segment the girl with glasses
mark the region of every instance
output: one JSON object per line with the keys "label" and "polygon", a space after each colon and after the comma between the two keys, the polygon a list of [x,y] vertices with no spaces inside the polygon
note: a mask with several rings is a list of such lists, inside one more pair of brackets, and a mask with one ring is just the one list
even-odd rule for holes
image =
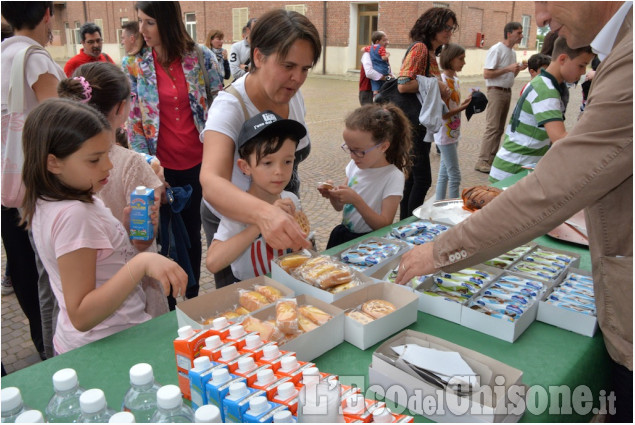
{"label": "girl with glasses", "polygon": [[346,242],[373,231],[392,224],[403,193],[405,178],[411,166],[410,151],[412,145],[410,123],[404,113],[395,105],[389,103],[384,105],[366,105],[355,110],[347,117],[343,134],[344,142],[342,149],[352,157],[346,168],[346,181],[344,185],[333,187],[332,180],[318,187],[320,194],[329,200],[336,211],[343,211],[342,223],[332,230],[326,249]]}

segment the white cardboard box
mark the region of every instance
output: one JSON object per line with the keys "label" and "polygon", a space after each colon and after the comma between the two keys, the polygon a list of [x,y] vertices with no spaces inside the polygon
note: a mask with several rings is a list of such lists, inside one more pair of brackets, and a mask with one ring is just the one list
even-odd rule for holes
{"label": "white cardboard box", "polygon": [[330,303],[376,282],[374,280],[357,271],[352,271],[356,279],[360,281],[360,284],[348,290],[333,294],[327,291],[314,286],[298,279],[288,273],[278,265],[276,261],[272,261],[271,266],[271,274],[273,279],[292,289],[297,294],[306,294],[325,302]]}
{"label": "white cardboard box", "polygon": [[[434,336],[410,330],[405,330],[382,344],[373,355],[369,371],[369,389],[376,393],[381,392],[387,398],[409,409],[408,414],[418,414],[438,422],[516,422],[523,416],[525,404],[523,400],[526,388],[522,382],[522,371],[477,352]],[[445,391],[434,386],[403,371],[377,355],[379,353],[395,356],[390,347],[408,343],[445,351],[458,352],[461,356],[480,377],[480,389],[469,395],[460,396],[452,391]]]}
{"label": "white cardboard box", "polygon": [[[530,278],[547,281],[549,286],[553,286],[562,279],[562,276],[567,274],[571,268],[579,267],[580,261],[580,255],[572,252],[555,248],[548,247],[540,245],[536,245],[528,252],[524,255],[517,261],[512,264],[505,269],[509,271],[527,278]],[[563,272],[554,279],[538,278],[530,274],[525,273],[520,271],[512,270],[513,267],[518,263],[524,260],[525,257],[530,256],[535,250],[540,249],[557,253],[561,253],[574,258],[570,264],[565,268]]]}
{"label": "white cardboard box", "polygon": [[[544,301],[540,301],[536,320],[589,337],[593,337],[598,327],[597,321],[597,317],[564,309],[548,303]],[[575,273],[587,276],[591,276],[590,272],[585,270],[569,268],[560,281],[553,289],[556,289],[564,279],[568,273]],[[552,291],[551,289],[545,297],[546,300]]]}
{"label": "white cardboard box", "polygon": [[[427,279],[415,289],[415,293],[419,298],[418,309],[424,312],[458,324],[461,323],[462,306],[466,304],[447,300],[440,296],[434,296],[423,293],[430,289],[434,284],[433,277]],[[503,271],[494,267],[479,264],[473,267],[489,273],[496,279]],[[440,275],[437,272],[434,276]]]}
{"label": "white cardboard box", "polygon": [[364,288],[335,301],[333,305],[345,310],[357,307],[369,300],[380,299],[388,301],[395,305],[397,310],[384,317],[375,320],[367,324],[363,324],[347,316],[344,319],[344,337],[346,341],[363,350],[413,323],[417,320],[417,305],[418,299],[416,295],[406,289],[392,283],[384,282]]}
{"label": "white cardboard box", "polygon": [[294,291],[278,282],[265,276],[260,276],[255,278],[235,283],[177,304],[176,309],[176,314],[179,327],[189,325],[196,329],[203,329],[211,327],[211,325],[202,325],[203,321],[231,309],[235,309],[239,304],[239,289],[253,290],[255,285],[266,285],[274,287],[280,290],[284,297],[294,296]]}
{"label": "white cardboard box", "polygon": [[[384,264],[385,264],[393,259],[401,256],[405,252],[411,249],[413,247],[406,242],[396,239],[388,239],[380,237],[370,237],[356,244],[346,248],[340,251],[332,256],[343,262],[341,258],[342,253],[351,249],[357,248],[360,244],[364,244],[373,241],[384,243],[389,243],[397,245],[399,248],[398,252],[393,256],[388,258],[373,266],[366,268],[361,272],[366,275],[370,276],[378,270],[382,268]],[[349,265],[351,264],[345,263],[345,264]]]}
{"label": "white cardboard box", "polygon": [[[338,345],[344,341],[344,311],[337,307],[310,296],[304,295],[300,295],[295,298],[299,306],[306,305],[311,305],[320,309],[333,316],[327,323],[309,332],[300,335],[281,345],[279,349],[295,352],[298,360],[307,362],[314,359]],[[275,304],[250,314],[260,320],[267,320],[275,318]]]}
{"label": "white cardboard box", "polygon": [[[379,282],[388,282],[385,278],[390,272],[398,266],[401,260],[402,254],[392,258],[385,263],[382,263],[380,268],[373,272],[370,277]],[[406,289],[411,292],[414,292],[415,288],[410,285],[397,285],[402,288]]]}

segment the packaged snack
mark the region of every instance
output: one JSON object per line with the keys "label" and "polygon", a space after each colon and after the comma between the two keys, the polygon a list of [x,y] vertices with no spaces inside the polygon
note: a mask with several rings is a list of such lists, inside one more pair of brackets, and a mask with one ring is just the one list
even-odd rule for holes
{"label": "packaged snack", "polygon": [[307,305],[298,307],[299,313],[318,325],[322,325],[329,321],[332,317],[331,315],[314,306]]}
{"label": "packaged snack", "polygon": [[371,322],[375,320],[375,318],[359,310],[355,309],[348,311],[345,314],[355,320],[363,324],[366,324]]}
{"label": "packaged snack", "polygon": [[300,266],[306,262],[310,259],[310,255],[306,254],[297,253],[295,254],[291,254],[284,257],[279,260],[279,264],[281,268],[287,272],[295,269]]}
{"label": "packaged snack", "polygon": [[251,312],[257,310],[270,304],[269,300],[263,295],[256,291],[249,291],[242,289],[239,292],[239,302],[241,306],[242,306]]}
{"label": "packaged snack", "polygon": [[247,315],[251,312],[245,308],[241,306],[239,307],[237,307],[235,311],[236,313],[237,314],[241,316],[246,315]]}
{"label": "packaged snack", "polygon": [[255,285],[255,290],[264,296],[272,303],[283,297],[282,296],[282,292],[276,288],[271,286],[265,285]]}
{"label": "packaged snack", "polygon": [[350,282],[343,284],[332,287],[328,289],[328,292],[334,294],[348,290],[356,286],[357,285],[353,282]]}
{"label": "packaged snack", "polygon": [[299,328],[298,320],[297,303],[295,299],[280,299],[276,305],[276,324],[281,331],[286,334],[294,334],[298,332]]}
{"label": "packaged snack", "polygon": [[304,332],[308,332],[312,330],[317,328],[319,325],[315,323],[303,315],[299,313],[298,314],[298,324],[300,329]]}
{"label": "packaged snack", "polygon": [[376,299],[365,302],[362,306],[362,311],[367,314],[377,319],[385,316],[395,311],[396,307],[391,303],[385,300]]}
{"label": "packaged snack", "polygon": [[242,323],[242,324],[246,332],[258,332],[262,340],[272,340],[272,338],[279,330],[269,322],[262,321],[252,316],[248,316]]}

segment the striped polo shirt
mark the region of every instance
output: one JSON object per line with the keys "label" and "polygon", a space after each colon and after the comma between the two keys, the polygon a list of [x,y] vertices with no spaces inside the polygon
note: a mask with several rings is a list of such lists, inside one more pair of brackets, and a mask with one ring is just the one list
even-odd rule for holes
{"label": "striped polo shirt", "polygon": [[523,165],[535,164],[549,149],[551,142],[543,125],[551,121],[563,121],[564,104],[561,99],[562,87],[554,77],[543,69],[540,74],[535,77],[526,87],[521,97],[517,103],[506,130],[503,143],[494,160],[491,168],[489,181],[496,182],[521,171]]}

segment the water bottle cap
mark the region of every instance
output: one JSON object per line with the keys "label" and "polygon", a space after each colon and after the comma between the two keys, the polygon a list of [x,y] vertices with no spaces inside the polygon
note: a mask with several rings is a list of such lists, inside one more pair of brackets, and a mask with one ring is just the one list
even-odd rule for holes
{"label": "water bottle cap", "polygon": [[22,399],[20,391],[17,387],[9,387],[1,389],[0,402],[0,408],[2,412],[5,412],[13,410],[20,406],[22,403]]}
{"label": "water bottle cap", "polygon": [[146,187],[144,186],[137,186],[135,189],[135,194],[141,195],[145,194],[146,190]]}
{"label": "water bottle cap", "polygon": [[125,411],[121,411],[123,412],[118,412],[112,415],[109,420],[109,423],[135,423],[136,421],[134,416],[131,412]]}
{"label": "water bottle cap", "polygon": [[262,396],[258,396],[253,398],[253,399],[249,401],[249,409],[253,411],[254,414],[259,414],[264,412],[268,410],[269,405],[266,397]]}
{"label": "water bottle cap", "polygon": [[215,384],[221,384],[228,381],[230,378],[228,370],[225,368],[217,368],[219,369],[215,369],[212,373],[212,379]]}
{"label": "water bottle cap", "polygon": [[220,337],[217,335],[213,335],[205,339],[205,347],[209,349],[214,349],[218,347],[222,344]]}
{"label": "water bottle cap", "polygon": [[254,360],[252,357],[243,357],[238,360],[238,369],[242,372],[246,372],[250,371],[256,367]]}
{"label": "water bottle cap", "polygon": [[230,385],[229,390],[230,395],[233,397],[238,397],[246,395],[249,392],[246,386],[245,382],[238,382]]}
{"label": "water bottle cap", "polygon": [[194,368],[196,371],[208,369],[211,365],[210,358],[207,356],[202,356],[197,358],[193,360]]}
{"label": "water bottle cap", "polygon": [[246,348],[251,349],[258,348],[261,344],[262,346],[262,341],[259,335],[255,334],[250,334],[252,335],[248,335],[245,339],[246,344]]}
{"label": "water bottle cap", "polygon": [[230,346],[223,348],[221,351],[221,360],[226,361],[232,360],[238,356],[238,354],[237,350],[235,346]]}
{"label": "water bottle cap", "polygon": [[178,329],[178,336],[181,338],[187,338],[191,336],[195,333],[192,327],[188,325],[182,327]]}
{"label": "water bottle cap", "polygon": [[53,386],[56,391],[67,391],[74,388],[78,384],[78,380],[77,375],[75,370],[71,368],[65,368],[58,371],[52,376]]}
{"label": "water bottle cap", "polygon": [[221,417],[219,408],[213,405],[203,405],[196,410],[194,419],[196,423],[221,423]]}
{"label": "water bottle cap", "polygon": [[273,420],[274,423],[292,423],[293,421],[291,412],[287,410],[285,410],[274,413]]}
{"label": "water bottle cap", "polygon": [[15,423],[44,423],[45,421],[43,416],[41,412],[37,410],[27,410],[19,415],[15,420]]}
{"label": "water bottle cap", "polygon": [[212,327],[217,330],[225,328],[229,325],[229,323],[226,317],[222,316],[217,318],[212,321]]}
{"label": "water bottle cap", "polygon": [[273,373],[272,369],[264,369],[264,370],[257,372],[257,381],[259,385],[265,385],[274,381],[275,379],[274,373]]}
{"label": "water bottle cap", "polygon": [[182,401],[181,394],[179,387],[175,385],[165,385],[157,390],[157,406],[163,409],[172,409],[176,408],[181,405]]}
{"label": "water bottle cap", "polygon": [[281,370],[286,371],[292,370],[296,368],[297,368],[298,364],[297,360],[295,356],[287,356],[281,359]]}
{"label": "water bottle cap", "polygon": [[270,345],[272,346],[268,346],[263,349],[263,358],[266,359],[271,359],[277,357],[280,353],[279,348],[275,345]]}
{"label": "water bottle cap", "polygon": [[392,422],[393,418],[390,410],[387,406],[382,408],[374,409],[373,414],[373,422],[386,423]]}
{"label": "water bottle cap", "polygon": [[90,414],[96,413],[101,410],[106,408],[106,401],[104,393],[101,389],[90,389],[80,394],[80,405],[81,411]]}
{"label": "water bottle cap", "polygon": [[134,385],[145,385],[151,383],[154,379],[153,373],[153,369],[151,365],[147,363],[139,363],[133,366],[132,366],[129,372],[130,383]]}
{"label": "water bottle cap", "polygon": [[292,397],[298,394],[298,392],[292,382],[286,382],[278,386],[278,392],[276,398],[280,400],[287,400]]}
{"label": "water bottle cap", "polygon": [[243,326],[241,325],[234,325],[229,328],[229,333],[232,338],[238,338],[246,334]]}

